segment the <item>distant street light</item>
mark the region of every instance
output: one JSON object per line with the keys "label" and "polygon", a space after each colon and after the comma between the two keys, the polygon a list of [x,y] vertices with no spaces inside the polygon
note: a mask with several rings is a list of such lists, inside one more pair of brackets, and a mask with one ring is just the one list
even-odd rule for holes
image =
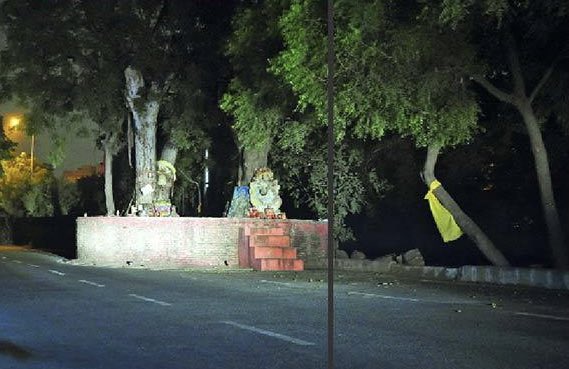
{"label": "distant street light", "polygon": [[11,116],[8,123],[10,129],[13,130],[17,130],[21,123],[21,117],[17,116]]}

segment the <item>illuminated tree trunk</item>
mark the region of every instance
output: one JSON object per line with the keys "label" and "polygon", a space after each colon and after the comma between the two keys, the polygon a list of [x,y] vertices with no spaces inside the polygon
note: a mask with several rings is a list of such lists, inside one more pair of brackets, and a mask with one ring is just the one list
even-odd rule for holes
{"label": "illuminated tree trunk", "polygon": [[527,92],[523,74],[514,39],[511,34],[506,33],[506,45],[508,53],[508,63],[514,86],[512,93],[507,93],[499,89],[482,76],[473,76],[474,80],[491,94],[499,100],[512,105],[518,110],[524,121],[528,134],[533,155],[540,193],[542,208],[548,232],[550,247],[552,251],[554,265],[558,268],[569,268],[569,254],[564,242],[564,237],[554,196],[547,153],[540,128],[532,106],[532,102],[549,80],[557,62],[553,62],[543,75],[529,95]]}
{"label": "illuminated tree trunk", "polygon": [[170,163],[166,167],[159,162],[157,176],[158,179],[157,184],[157,192],[155,198],[156,201],[161,204],[171,204],[172,189],[176,178],[175,169],[173,172],[169,168],[174,168],[176,161],[178,149],[171,140],[168,140],[161,152],[160,161]]}
{"label": "illuminated tree trunk", "polygon": [[[474,221],[464,212],[445,189],[442,185],[432,192],[440,202],[453,216],[457,224],[468,237],[475,243],[477,247],[486,257],[492,264],[499,266],[509,266],[508,262],[501,252],[497,249],[493,243]],[[427,155],[422,174],[427,187],[436,179],[435,174],[435,168],[440,149],[439,145],[428,145]]]}
{"label": "illuminated tree trunk", "polygon": [[252,178],[254,173],[257,169],[262,167],[266,167],[268,162],[268,154],[270,150],[271,146],[271,140],[266,140],[266,142],[260,144],[256,147],[251,148],[245,147],[242,148],[242,168],[240,168],[240,178],[239,182],[243,185],[248,185]]}
{"label": "illuminated tree trunk", "polygon": [[547,227],[552,254],[554,263],[557,268],[567,268],[569,264],[568,252],[564,244],[564,237],[553,191],[550,171],[547,152],[543,140],[539,125],[529,101],[525,104],[521,104],[518,108],[523,118],[529,136],[531,148],[533,153],[541,200],[542,208]]}
{"label": "illuminated tree trunk", "polygon": [[135,137],[134,141],[135,153],[135,168],[136,172],[135,179],[136,203],[137,206],[141,205],[147,211],[153,209],[154,198],[154,194],[156,190],[156,142],[157,120],[160,105],[156,95],[155,87],[146,88],[142,75],[139,71],[129,66],[125,71],[126,87],[126,100],[132,114],[134,125]]}
{"label": "illuminated tree trunk", "polygon": [[104,156],[104,185],[105,201],[107,212],[107,216],[114,215],[115,211],[115,206],[113,192],[113,188],[112,184],[113,182],[112,167],[114,151],[112,142],[103,142]]}

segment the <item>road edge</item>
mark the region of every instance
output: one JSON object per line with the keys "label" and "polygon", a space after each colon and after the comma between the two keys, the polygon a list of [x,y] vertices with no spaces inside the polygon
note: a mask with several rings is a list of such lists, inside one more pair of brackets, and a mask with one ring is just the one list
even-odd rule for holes
{"label": "road edge", "polygon": [[[335,259],[335,266],[336,270],[389,273],[403,277],[416,279],[439,280],[468,282],[473,283],[484,283],[502,285],[513,285],[562,290],[569,290],[569,270],[563,270],[528,268],[512,267],[478,266],[468,265],[459,267],[423,266],[409,266],[399,264],[393,261],[387,262],[380,260],[369,260]],[[310,260],[305,265],[306,269],[325,269],[324,260]]]}

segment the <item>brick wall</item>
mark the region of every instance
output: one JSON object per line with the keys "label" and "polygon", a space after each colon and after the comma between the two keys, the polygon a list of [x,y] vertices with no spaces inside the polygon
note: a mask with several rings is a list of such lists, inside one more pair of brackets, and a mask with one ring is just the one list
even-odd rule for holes
{"label": "brick wall", "polygon": [[306,220],[271,220],[228,218],[192,218],[186,217],[172,218],[105,217],[82,217],[77,219],[77,255],[80,262],[111,266],[140,266],[156,268],[171,268],[191,266],[213,267],[217,266],[239,267],[239,245],[248,234],[248,230],[252,227],[274,226],[285,227],[291,231],[292,246],[297,247],[300,259],[318,258],[326,255],[327,229],[326,223]]}
{"label": "brick wall", "polygon": [[291,228],[291,242],[293,247],[297,248],[297,253],[298,257],[306,262],[310,260],[323,258],[327,257],[327,242],[328,226],[327,222],[307,221],[296,221],[292,220],[290,224]]}

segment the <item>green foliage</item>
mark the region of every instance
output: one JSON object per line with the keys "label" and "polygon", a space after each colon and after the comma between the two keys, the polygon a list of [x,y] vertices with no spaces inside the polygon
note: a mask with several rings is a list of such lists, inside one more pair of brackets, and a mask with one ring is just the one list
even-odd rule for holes
{"label": "green foliage", "polygon": [[[272,156],[277,168],[277,176],[280,180],[282,191],[292,198],[296,207],[307,208],[317,217],[323,219],[327,218],[328,193],[327,188],[328,173],[327,158],[327,147],[316,137],[311,137],[311,142],[321,142],[316,147],[311,144],[305,145],[301,150],[298,146],[280,149],[278,156]],[[335,237],[340,241],[346,241],[354,239],[354,235],[351,229],[346,224],[347,217],[352,214],[357,214],[364,210],[367,198],[372,193],[381,197],[389,190],[389,185],[385,180],[380,178],[375,171],[365,171],[363,151],[356,147],[342,146],[335,151],[334,171],[335,193],[334,199],[335,203],[334,220]]]}
{"label": "green foliage", "polygon": [[271,59],[271,71],[288,83],[299,99],[297,109],[302,112],[306,111],[309,106],[314,106],[320,120],[324,120],[326,89],[325,91],[326,75],[325,22],[319,17],[315,16],[322,8],[316,1],[292,1],[290,8],[282,16],[279,21],[279,25],[286,48],[277,56]]}
{"label": "green foliage", "polygon": [[[412,137],[419,147],[435,143],[448,147],[468,141],[477,130],[478,106],[466,87],[465,70],[475,70],[478,66],[463,62],[472,56],[460,41],[460,37],[427,23],[416,24],[422,9],[420,5],[409,3],[404,5],[378,0],[365,0],[357,3],[339,0],[335,4],[335,127],[336,139],[341,148],[337,150],[335,174],[337,183],[336,209],[338,237],[345,241],[353,236],[345,226],[346,216],[362,211],[367,188],[383,194],[390,186],[364,165],[363,151],[356,148],[367,139],[380,139],[389,131]],[[279,36],[267,21],[268,17],[260,17],[258,8],[245,10],[234,19],[235,33],[229,45],[228,52],[238,76],[232,80],[220,106],[235,117],[235,130],[239,139],[249,145],[275,134],[278,156],[273,149],[271,158],[280,168],[283,187],[295,200],[298,206],[308,206],[319,218],[326,215],[326,161],[321,127],[327,124],[327,30],[325,2],[314,0],[294,0],[277,15]],[[266,91],[283,91],[282,82],[294,92],[295,110],[288,118],[283,104],[275,104]],[[261,52],[262,57],[255,57],[257,50],[266,51],[260,41],[269,34],[274,43],[282,36],[282,47],[268,48],[275,53]],[[276,80],[264,73],[266,66]],[[263,19],[261,27],[253,19]],[[246,64],[251,54],[253,62]],[[349,141],[351,149],[345,149]]]}
{"label": "green foliage", "polygon": [[[454,40],[458,35],[443,32],[426,24],[414,25],[421,7],[394,7],[391,3],[378,0],[361,1],[357,6],[347,1],[336,1],[335,6],[336,73],[334,77],[335,93],[335,128],[338,141],[348,135],[358,138],[380,138],[389,130],[414,137],[420,147],[436,142],[445,145],[455,145],[466,141],[475,133],[478,109],[464,82],[465,69],[477,67],[462,63],[471,56],[461,43]],[[313,0],[296,0],[279,20],[286,47],[272,62],[271,71],[288,82],[298,97],[300,111],[314,109],[320,124],[326,124],[326,58],[327,46],[325,22],[320,2]]]}
{"label": "green foliage", "polygon": [[51,139],[53,146],[52,150],[48,155],[48,160],[50,164],[51,164],[53,168],[57,168],[63,161],[65,157],[65,138],[61,136],[56,134],[52,134]]}
{"label": "green foliage", "polygon": [[[4,129],[0,130],[0,160],[10,159],[12,150],[16,145],[16,144],[7,138],[5,134]],[[0,123],[2,120],[2,116],[0,116]],[[0,172],[1,176],[2,172]]]}
{"label": "green foliage", "polygon": [[58,187],[59,201],[60,210],[62,215],[70,215],[76,210],[78,205],[80,201],[80,195],[78,187],[76,182],[72,182],[62,179],[57,182]]}
{"label": "green foliage", "polygon": [[234,118],[233,129],[239,146],[253,148],[261,147],[272,140],[277,128],[291,110],[291,91],[276,79],[272,74],[267,71],[269,58],[275,56],[282,47],[282,41],[278,31],[277,20],[289,1],[269,0],[262,3],[241,7],[235,15],[232,22],[233,32],[226,47],[226,53],[229,58],[235,74],[220,102],[220,108]]}
{"label": "green foliage", "polygon": [[234,119],[233,129],[239,142],[242,146],[254,148],[261,147],[272,139],[274,134],[275,128],[282,118],[282,113],[278,107],[263,106],[263,98],[260,93],[256,93],[242,85],[238,79],[231,80],[228,92],[223,97],[220,106],[223,110],[233,115]]}
{"label": "green foliage", "polygon": [[[0,84],[11,95],[25,102],[30,108],[35,132],[60,126],[70,129],[79,125],[70,116],[94,122],[98,127],[99,143],[115,155],[126,141],[121,131],[128,112],[124,102],[125,69],[131,66],[142,73],[146,87],[137,101],[143,103],[149,99],[160,103],[158,135],[188,152],[200,149],[208,144],[206,137],[209,128],[219,123],[216,100],[219,86],[216,82],[224,78],[219,56],[219,44],[227,15],[232,6],[183,0],[162,2],[150,1],[104,2],[97,4],[87,0],[59,1],[38,4],[30,0],[5,0],[0,6],[0,25],[6,34],[7,47],[1,51]],[[61,161],[61,150],[55,150],[49,158],[54,165]]]}
{"label": "green foliage", "polygon": [[280,128],[280,133],[277,138],[277,147],[287,151],[291,156],[301,152],[308,141],[311,130],[309,124],[305,121],[289,121]]}
{"label": "green foliage", "polygon": [[31,160],[25,153],[8,160],[2,160],[0,163],[4,174],[0,178],[0,207],[3,212],[11,216],[17,217],[26,216],[52,216],[54,211],[51,193],[52,185],[52,173],[47,167],[34,162],[34,170],[32,175],[31,170]]}

